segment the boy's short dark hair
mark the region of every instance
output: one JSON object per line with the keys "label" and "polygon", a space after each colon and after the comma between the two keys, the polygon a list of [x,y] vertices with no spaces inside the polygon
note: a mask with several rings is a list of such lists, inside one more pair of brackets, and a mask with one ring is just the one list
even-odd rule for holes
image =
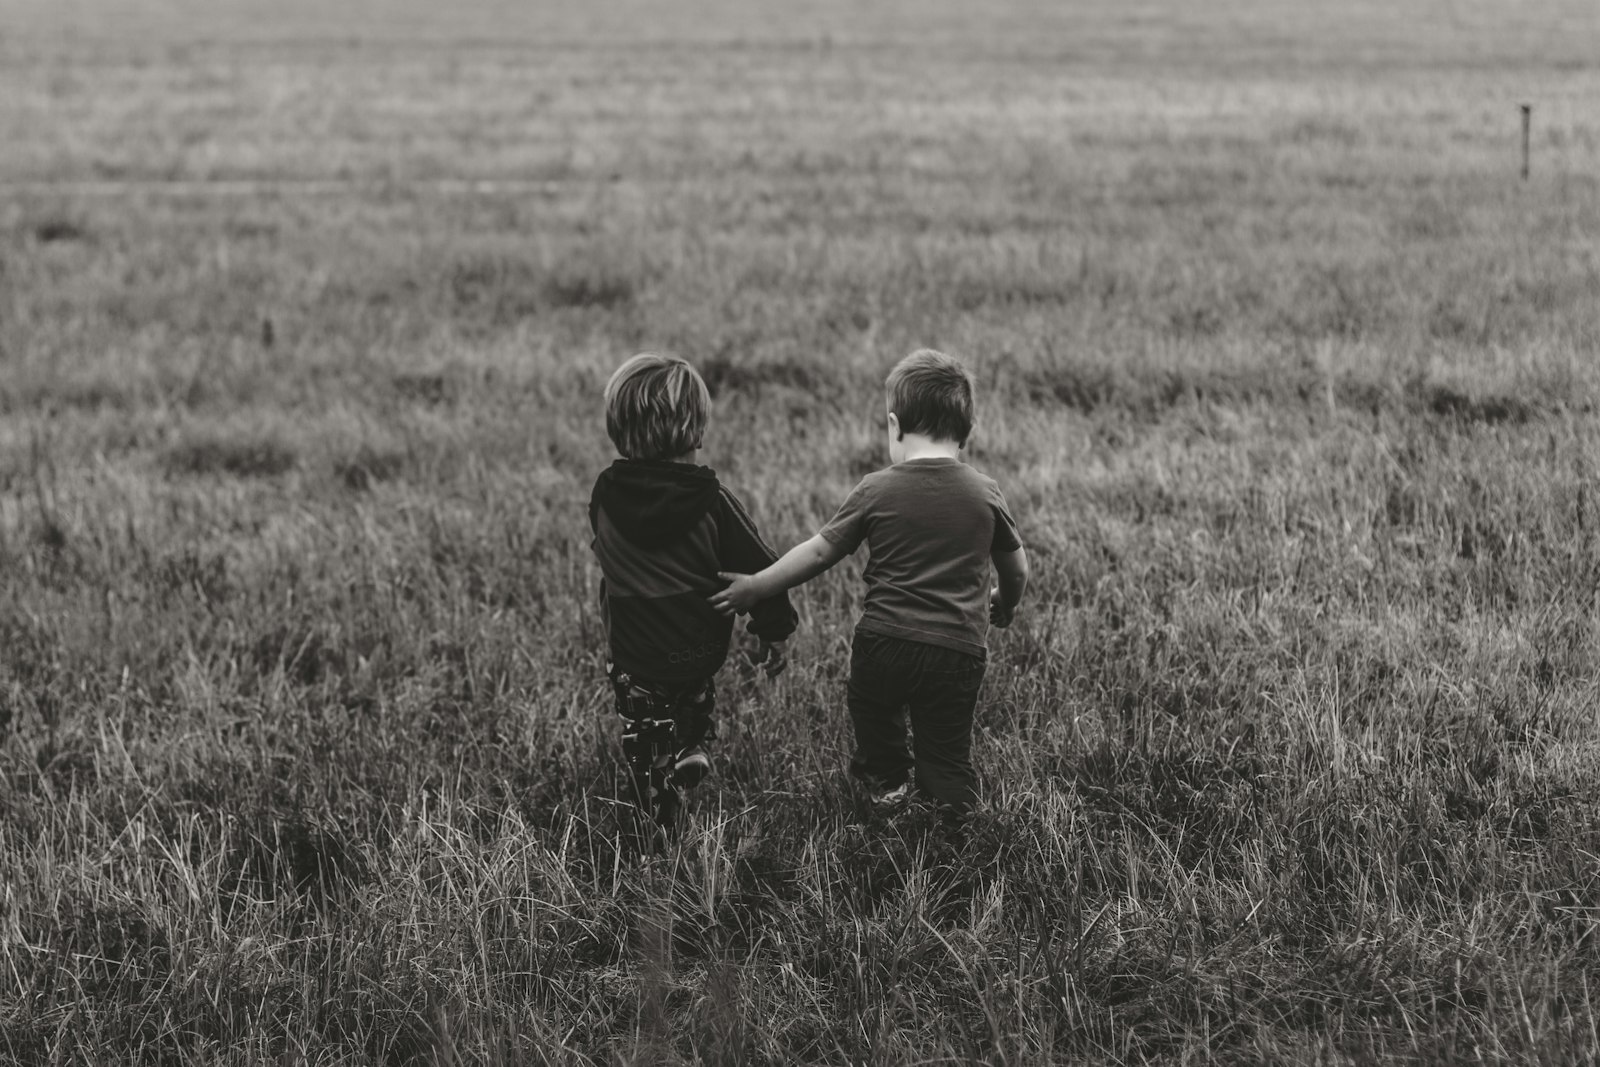
{"label": "boy's short dark hair", "polygon": [[704,380],[687,361],[677,357],[643,353],[629,358],[613,374],[605,387],[606,431],[621,455],[630,459],[672,459],[701,447],[710,411],[710,395]]}
{"label": "boy's short dark hair", "polygon": [[920,349],[903,358],[890,372],[885,383],[889,408],[896,414],[901,432],[923,434],[935,439],[955,441],[964,448],[973,426],[973,381],[965,366],[955,358],[931,349]]}

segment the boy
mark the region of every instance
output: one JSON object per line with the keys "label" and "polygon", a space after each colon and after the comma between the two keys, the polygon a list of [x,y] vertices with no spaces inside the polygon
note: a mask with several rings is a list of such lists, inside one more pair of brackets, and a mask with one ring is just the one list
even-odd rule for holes
{"label": "boy", "polygon": [[[609,647],[608,668],[616,710],[623,719],[623,747],[636,804],[660,826],[671,828],[681,805],[681,790],[698,784],[712,767],[702,743],[714,738],[715,675],[727,656],[733,621],[709,607],[705,599],[719,584],[718,571],[760,569],[777,557],[762,540],[743,506],[709,468],[695,463],[711,408],[708,388],[693,367],[681,358],[639,354],[622,363],[605,388],[606,432],[622,456],[598,476],[588,508],[594,547],[602,572],[602,614]],[[785,667],[782,644],[797,627],[797,615],[782,591],[750,599],[750,632],[760,639],[756,663],[765,663],[769,678]]]}
{"label": "boy", "polygon": [[[913,766],[917,788],[931,795],[947,815],[958,821],[972,812],[978,792],[970,752],[975,701],[986,668],[986,625],[1008,626],[1028,580],[1028,565],[1015,524],[996,484],[959,460],[973,425],[973,383],[962,363],[926,348],[912,353],[893,368],[886,381],[888,445],[892,466],[865,476],[822,530],[756,575],[722,574],[731,584],[710,601],[725,613],[742,612],[827,570],[865,541],[868,546],[865,605],[853,639],[847,700],[857,742],[851,773],[866,782],[879,804],[896,805],[905,800]],[[913,749],[907,751],[905,708],[909,708]],[[999,584],[991,591],[987,574],[992,560]]]}

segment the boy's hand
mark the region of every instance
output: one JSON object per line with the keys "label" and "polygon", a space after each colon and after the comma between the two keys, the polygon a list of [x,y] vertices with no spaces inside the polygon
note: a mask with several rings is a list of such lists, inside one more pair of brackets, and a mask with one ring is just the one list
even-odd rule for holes
{"label": "boy's hand", "polygon": [[745,614],[762,599],[751,576],[743,574],[727,572],[718,572],[718,578],[730,582],[727,587],[707,599],[713,608],[725,615]]}
{"label": "boy's hand", "polygon": [[774,679],[786,669],[788,665],[784,641],[770,642],[758,638],[754,646],[746,645],[743,651],[744,660],[750,669],[761,667],[768,679]]}
{"label": "boy's hand", "polygon": [[989,619],[992,624],[1001,628],[1007,628],[1013,620],[1015,608],[1006,606],[1001,597],[1001,592],[998,585],[991,590],[989,605]]}

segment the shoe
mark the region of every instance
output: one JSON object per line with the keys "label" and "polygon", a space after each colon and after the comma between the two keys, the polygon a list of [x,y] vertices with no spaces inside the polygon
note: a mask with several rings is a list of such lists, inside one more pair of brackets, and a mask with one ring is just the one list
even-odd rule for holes
{"label": "shoe", "polygon": [[708,755],[702,748],[696,747],[688,750],[679,756],[673,767],[672,780],[675,785],[684,788],[694,788],[711,772],[712,766]]}
{"label": "shoe", "polygon": [[910,785],[908,781],[895,787],[873,792],[871,798],[874,807],[883,810],[895,810],[905,805],[910,798]]}

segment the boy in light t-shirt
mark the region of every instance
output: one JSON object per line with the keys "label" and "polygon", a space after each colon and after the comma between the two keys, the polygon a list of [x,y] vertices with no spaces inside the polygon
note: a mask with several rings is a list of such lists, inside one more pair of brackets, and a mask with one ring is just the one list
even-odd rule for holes
{"label": "boy in light t-shirt", "polygon": [[[896,364],[886,380],[890,466],[864,477],[821,531],[754,575],[722,573],[731,584],[710,599],[725,614],[740,613],[820,574],[865,543],[868,547],[865,605],[853,639],[847,700],[857,743],[850,771],[868,784],[878,803],[892,805],[905,800],[913,768],[916,788],[927,793],[950,815],[961,819],[976,805],[977,781],[970,754],[974,709],[986,666],[987,625],[1008,626],[1025,589],[1029,568],[1016,526],[997,484],[959,459],[973,425],[973,382],[961,362],[924,348]],[[999,584],[989,586],[991,563]],[[913,737],[907,746],[907,711]]]}

